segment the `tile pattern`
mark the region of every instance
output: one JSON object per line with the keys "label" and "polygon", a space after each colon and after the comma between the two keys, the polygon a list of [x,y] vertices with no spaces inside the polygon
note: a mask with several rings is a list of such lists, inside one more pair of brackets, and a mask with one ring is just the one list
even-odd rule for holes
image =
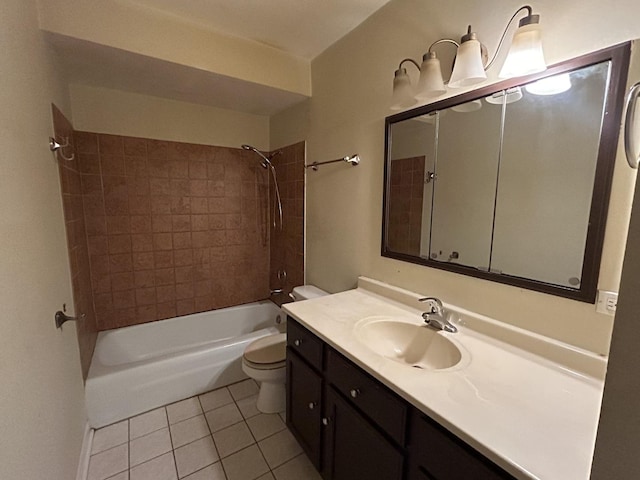
{"label": "tile pattern", "polygon": [[260,167],[253,152],[236,149],[75,131],[79,173],[76,186],[82,193],[94,303],[99,331],[235,305],[267,298],[269,290],[269,243],[266,197],[269,173]]}
{"label": "tile pattern", "polygon": [[[281,149],[279,154],[272,157],[272,162],[276,169],[283,210],[283,229],[270,227],[270,288],[283,288],[283,293],[272,298],[279,305],[290,301],[288,295],[294,287],[304,283],[304,219],[305,143],[301,142]],[[272,200],[275,193],[273,183],[270,178],[270,195]],[[286,279],[278,278],[278,271],[286,271]]]}
{"label": "tile pattern", "polygon": [[388,231],[388,241],[389,247],[392,251],[416,256],[420,256],[420,247],[422,224],[423,196],[424,188],[425,156],[393,160],[391,164],[391,170],[390,174],[391,186],[389,203],[390,207],[387,227]]}
{"label": "tile pattern", "polygon": [[85,314],[84,318],[76,322],[76,326],[83,376],[86,380],[97,337],[97,328],[91,288],[90,266],[88,249],[86,239],[86,229],[78,157],[74,147],[74,133],[70,123],[56,106],[52,104],[52,113],[55,138],[61,143],[67,138],[72,146],[62,149],[65,156],[75,155],[72,161],[62,160],[59,155],[56,156],[59,168],[60,183],[70,265],[74,303],[74,311],[76,315]]}
{"label": "tile pattern", "polygon": [[320,477],[284,424],[284,414],[267,415],[259,413],[255,407],[257,385],[251,379],[169,405],[100,429],[95,432],[87,480],[320,480]]}

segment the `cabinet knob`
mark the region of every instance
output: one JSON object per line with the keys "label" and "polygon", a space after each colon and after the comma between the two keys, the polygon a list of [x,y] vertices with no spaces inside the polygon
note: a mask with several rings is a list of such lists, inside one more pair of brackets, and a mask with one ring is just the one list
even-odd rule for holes
{"label": "cabinet knob", "polygon": [[322,418],[322,424],[325,426],[329,425],[330,421],[331,421],[330,417],[326,417]]}
{"label": "cabinet knob", "polygon": [[296,346],[300,346],[302,344],[302,340],[301,339],[298,339],[294,340],[294,345]]}
{"label": "cabinet knob", "polygon": [[351,389],[350,392],[351,397],[353,398],[357,398],[360,394],[360,390],[358,389]]}
{"label": "cabinet knob", "polygon": [[311,410],[313,410],[317,404],[316,402],[311,402],[308,404],[308,408]]}

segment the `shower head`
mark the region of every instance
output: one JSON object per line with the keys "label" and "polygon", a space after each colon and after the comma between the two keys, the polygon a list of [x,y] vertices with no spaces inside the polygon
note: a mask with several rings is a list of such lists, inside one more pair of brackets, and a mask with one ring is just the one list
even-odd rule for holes
{"label": "shower head", "polygon": [[269,159],[260,151],[256,148],[252,146],[247,144],[242,144],[242,148],[246,150],[250,150],[254,152],[262,158],[261,165],[264,168],[272,167],[272,165]]}

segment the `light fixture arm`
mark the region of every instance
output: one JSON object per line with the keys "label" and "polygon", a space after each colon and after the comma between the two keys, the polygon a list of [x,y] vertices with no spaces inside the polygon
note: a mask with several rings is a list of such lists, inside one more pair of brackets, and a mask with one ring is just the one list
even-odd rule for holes
{"label": "light fixture arm", "polygon": [[534,15],[532,7],[528,5],[524,5],[516,11],[508,22],[501,37],[497,47],[493,56],[490,61],[486,64],[485,71],[489,69],[495,61],[500,51],[505,39],[508,32],[509,28],[520,12],[527,10],[527,15],[520,20],[520,27],[532,23],[539,23],[539,15]]}
{"label": "light fixture arm", "polygon": [[408,62],[412,63],[418,70],[419,71],[420,71],[420,67],[418,63],[414,60],[410,58],[405,58],[399,63],[398,70],[401,70],[402,68],[403,63]]}
{"label": "light fixture arm", "polygon": [[459,43],[451,39],[445,38],[436,41],[431,44],[428,49],[428,53],[432,53],[434,47],[439,44],[448,43],[455,45],[457,49],[458,48],[461,47]]}

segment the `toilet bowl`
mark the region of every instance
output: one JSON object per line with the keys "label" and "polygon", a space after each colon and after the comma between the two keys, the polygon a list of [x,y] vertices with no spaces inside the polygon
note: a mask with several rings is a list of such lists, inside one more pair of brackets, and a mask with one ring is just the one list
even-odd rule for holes
{"label": "toilet bowl", "polygon": [[[252,342],[245,349],[242,360],[242,370],[250,377],[261,384],[256,407],[261,413],[275,413],[284,411],[286,404],[285,386],[286,372],[286,334],[282,333],[265,336]],[[295,301],[300,301],[321,296],[328,295],[328,293],[312,285],[304,285],[293,289],[291,296]]]}

